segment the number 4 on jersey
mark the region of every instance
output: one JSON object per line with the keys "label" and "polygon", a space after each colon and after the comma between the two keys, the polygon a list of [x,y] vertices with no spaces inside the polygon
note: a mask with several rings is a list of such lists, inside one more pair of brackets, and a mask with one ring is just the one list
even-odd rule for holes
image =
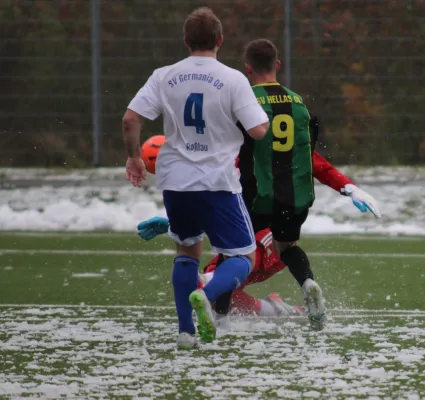
{"label": "number 4 on jersey", "polygon": [[204,134],[205,122],[202,115],[203,111],[203,93],[191,93],[187,99],[184,110],[184,125],[190,127],[196,127],[196,134]]}

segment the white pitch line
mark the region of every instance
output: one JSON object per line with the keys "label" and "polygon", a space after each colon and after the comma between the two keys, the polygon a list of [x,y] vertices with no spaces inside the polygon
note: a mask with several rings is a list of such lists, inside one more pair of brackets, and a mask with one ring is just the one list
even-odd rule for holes
{"label": "white pitch line", "polygon": [[[22,304],[6,303],[4,304],[0,304],[0,308],[53,308],[68,308],[85,309],[89,308],[98,309],[141,309],[139,310],[148,309],[169,310],[173,310],[176,308],[172,305],[166,306],[135,305],[99,305],[77,304]],[[393,314],[409,316],[410,315],[418,315],[425,316],[425,310],[402,310],[404,309],[399,310],[377,309],[338,308],[328,309],[329,313],[336,313],[367,314],[371,316],[384,316]]]}
{"label": "white pitch line", "polygon": [[[88,237],[92,238],[119,237],[124,237],[135,236],[134,232],[128,231],[97,232],[95,231],[78,231],[74,232],[70,231],[57,232],[41,231],[26,232],[16,231],[0,231],[0,236],[44,237],[64,237],[69,238]],[[329,239],[344,240],[348,239],[357,240],[395,240],[400,241],[404,240],[411,241],[425,241],[425,236],[417,235],[410,236],[408,235],[387,235],[383,234],[371,235],[367,234],[363,235],[359,234],[306,234],[302,237],[309,240],[314,239]]]}
{"label": "white pitch line", "polygon": [[356,234],[340,234],[342,235],[336,234],[311,234],[307,235],[304,235],[300,240],[301,243],[303,238],[311,240],[318,239],[348,240],[347,239],[351,240],[370,241],[370,240],[383,241],[395,240],[400,241],[425,241],[425,237],[424,236],[392,235],[372,235],[364,234],[366,235]]}
{"label": "white pitch line", "polygon": [[[51,255],[115,255],[120,256],[131,255],[154,256],[171,256],[175,255],[175,250],[170,249],[156,250],[136,250],[132,251],[128,250],[79,250],[39,249],[0,249],[0,255],[5,254],[25,254],[32,255],[36,254]],[[347,257],[390,258],[425,258],[425,253],[356,253],[342,252],[308,252],[308,255],[314,257]],[[209,255],[213,255],[216,254],[210,251],[205,251],[204,254]]]}
{"label": "white pitch line", "polygon": [[7,303],[5,304],[0,304],[0,308],[75,308],[80,309],[87,308],[91,308],[102,309],[100,308],[109,309],[151,309],[170,310],[176,308],[173,306],[159,306],[137,305],[99,305],[77,304],[19,304]]}
{"label": "white pitch line", "polygon": [[[151,251],[147,250],[146,251],[138,250],[133,251],[125,250],[79,250],[39,249],[0,249],[0,254],[28,254],[61,255],[116,255],[120,256],[127,255],[145,255],[150,256],[171,255],[169,256],[175,255],[175,250],[170,249],[156,250]],[[211,252],[205,252],[205,254],[214,254]]]}
{"label": "white pitch line", "polygon": [[412,253],[361,253],[335,252],[307,252],[308,256],[317,257],[359,257],[366,258],[364,257],[371,258],[425,258],[425,253],[419,253],[416,254]]}

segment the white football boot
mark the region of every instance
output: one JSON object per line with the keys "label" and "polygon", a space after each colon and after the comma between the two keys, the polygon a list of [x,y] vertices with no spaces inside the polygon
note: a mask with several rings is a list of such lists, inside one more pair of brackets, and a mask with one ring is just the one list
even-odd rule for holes
{"label": "white football boot", "polygon": [[192,349],[197,348],[199,344],[197,338],[193,335],[190,334],[186,332],[183,332],[179,334],[177,341],[177,348],[180,350],[188,350]]}
{"label": "white football boot", "polygon": [[302,287],[302,291],[308,308],[308,315],[312,329],[318,331],[323,330],[326,322],[326,314],[325,301],[323,297],[322,291],[320,287],[316,282],[311,279],[307,279],[304,283]]}

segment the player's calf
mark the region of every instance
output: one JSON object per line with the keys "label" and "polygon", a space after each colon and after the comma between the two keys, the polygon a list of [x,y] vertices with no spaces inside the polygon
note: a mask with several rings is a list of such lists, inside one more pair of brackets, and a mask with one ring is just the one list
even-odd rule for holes
{"label": "player's calf", "polygon": [[192,307],[189,301],[189,295],[197,288],[198,280],[198,276],[199,260],[195,258],[187,256],[177,256],[174,261],[174,265],[172,277],[172,281],[174,290],[174,295],[179,324],[179,333],[184,332],[190,334],[195,334],[195,328],[192,316]]}
{"label": "player's calf", "polygon": [[292,274],[302,288],[303,295],[308,308],[308,315],[312,329],[317,330],[323,330],[326,322],[326,311],[324,298],[320,286],[314,281],[314,277],[307,254],[297,245],[292,245],[290,246],[281,246],[285,249],[279,253],[281,260],[285,263]]}
{"label": "player's calf", "polygon": [[295,244],[289,243],[284,243],[280,242],[276,246],[280,251],[276,254],[280,254],[280,258],[285,265],[287,266],[291,273],[298,282],[301,287],[307,279],[314,279],[313,273],[310,266],[310,262],[308,257],[302,248]]}
{"label": "player's calf", "polygon": [[217,268],[211,281],[204,287],[204,291],[209,301],[212,302],[216,301],[222,294],[234,291],[236,289],[247,279],[252,267],[251,259],[245,256],[237,256],[228,258]]}
{"label": "player's calf", "polygon": [[[215,310],[218,318],[228,315],[230,309],[230,305],[233,293],[233,291],[228,291],[218,296],[215,301]],[[254,252],[247,255],[251,262],[251,266],[255,264],[255,252]],[[220,256],[216,267],[216,271],[225,260],[224,256],[220,254]],[[247,278],[240,277],[243,281]],[[248,275],[249,273],[251,271],[248,271]],[[228,259],[230,258],[225,258]]]}
{"label": "player's calf", "polygon": [[[227,315],[228,315],[230,309],[230,305],[231,299],[233,292],[229,292],[221,294],[216,300],[215,303],[215,308],[216,316],[217,320],[218,320]],[[218,257],[216,265],[216,270],[222,264],[225,259],[223,255],[224,254],[219,254]]]}

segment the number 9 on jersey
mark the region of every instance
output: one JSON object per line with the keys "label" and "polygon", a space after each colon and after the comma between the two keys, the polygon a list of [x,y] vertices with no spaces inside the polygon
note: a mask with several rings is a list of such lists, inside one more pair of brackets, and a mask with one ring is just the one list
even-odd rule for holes
{"label": "number 9 on jersey", "polygon": [[[272,123],[272,131],[273,135],[277,140],[273,140],[273,151],[284,152],[290,151],[294,145],[294,122],[293,118],[289,115],[285,114],[279,114],[274,117]],[[280,142],[286,138],[286,143]]]}

